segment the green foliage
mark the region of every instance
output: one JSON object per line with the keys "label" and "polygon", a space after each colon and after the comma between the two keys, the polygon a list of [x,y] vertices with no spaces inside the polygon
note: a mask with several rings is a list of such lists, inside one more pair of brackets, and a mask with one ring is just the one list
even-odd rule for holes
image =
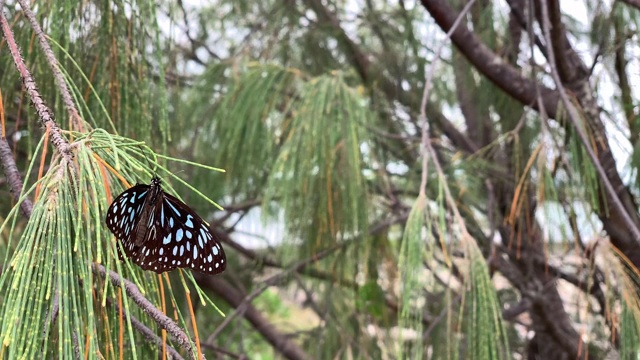
{"label": "green foliage", "polygon": [[[114,310],[122,290],[92,273],[92,263],[102,264],[107,268],[134,280],[145,296],[160,308],[161,303],[158,277],[127,262],[123,263],[117,260],[115,240],[104,224],[103,218],[111,199],[124,189],[115,176],[136,174],[139,181],[148,183],[151,173],[146,167],[145,153],[153,155],[142,143],[107,134],[104,130],[98,129],[87,134],[73,133],[75,161],[68,164],[63,157],[55,157],[50,171],[28,189],[23,196],[37,194],[32,214],[23,231],[16,232],[15,225],[19,216],[17,203],[0,230],[9,229],[8,240],[3,246],[16,244],[5,249],[5,268],[0,276],[0,292],[5,295],[0,304],[2,353],[7,359],[39,357],[43,354],[52,358],[74,358],[77,354],[119,352],[122,344],[117,343],[121,329],[116,321],[118,312]],[[127,317],[125,327],[126,357],[145,358],[158,349],[146,346],[141,334],[132,328],[131,321]],[[138,306],[133,306],[128,296],[122,296],[122,310],[142,320],[150,328],[156,327]],[[34,334],[48,334],[40,341],[33,341]],[[178,310],[181,326],[187,328],[184,316]],[[52,323],[51,314],[56,314],[57,320]],[[173,294],[169,291],[169,297],[175,301]]]}
{"label": "green foliage", "polygon": [[[23,136],[12,144],[19,169],[27,175],[24,196],[37,199],[30,221],[19,217],[17,204],[0,200],[0,257],[5,259],[0,277],[0,357],[106,357],[158,357],[158,347],[148,344],[128,320],[118,324],[120,289],[92,273],[90,263],[98,263],[133,280],[158,308],[164,299],[183,329],[191,329],[186,301],[211,304],[203,290],[193,286],[190,298],[184,292],[188,284],[177,272],[162,280],[115,258],[115,241],[102,222],[108,202],[131,183],[148,181],[155,170],[207,219],[215,217],[213,198],[229,205],[228,220],[217,229],[228,233],[236,246],[229,253],[233,270],[223,278],[244,291],[259,285],[264,275],[307,259],[305,269],[284,276],[278,291],[264,293],[253,302],[291,340],[316,358],[463,358],[502,359],[526,353],[528,323],[501,321],[502,305],[523,301],[519,284],[506,285],[499,300],[485,258],[496,255],[518,270],[525,262],[505,248],[510,240],[546,240],[552,229],[562,241],[545,247],[544,262],[560,274],[575,275],[581,283],[571,285],[587,297],[589,315],[577,314],[571,320],[591,327],[585,348],[596,358],[604,354],[600,342],[613,345],[611,331],[619,335],[621,357],[632,357],[638,353],[638,306],[632,273],[614,269],[605,282],[595,281],[601,269],[618,266],[618,262],[599,264],[583,255],[577,269],[563,262],[570,244],[580,250],[591,237],[578,238],[587,226],[570,227],[582,217],[589,220],[607,212],[599,178],[566,116],[559,110],[551,120],[487,79],[461,48],[447,47],[436,60],[433,45],[443,42],[442,31],[418,3],[372,2],[293,1],[115,2],[40,2],[36,9],[86,127],[78,128],[67,113],[31,27],[10,3],[11,24],[28,65],[59,123],[72,143],[75,159],[71,165],[47,148],[43,178],[35,175],[43,148],[39,128],[9,56],[0,57],[3,104],[10,134]],[[589,81],[595,89],[611,89],[611,79],[620,79],[619,93],[625,93],[624,75],[634,75],[624,58],[637,50],[632,40],[639,20],[627,4],[617,3],[611,8],[592,1],[586,3],[589,25],[560,8],[564,29],[573,43],[589,43],[595,55]],[[473,7],[461,26],[467,26],[500,58],[491,67],[511,66],[528,79],[537,79],[541,97],[547,98],[548,64],[527,59],[530,48],[524,27],[501,4],[487,2]],[[630,190],[637,193],[638,176],[633,178],[640,156],[634,96],[616,93],[610,100],[595,97],[599,106],[585,110],[601,111],[608,132],[628,124],[610,143],[628,137],[632,145]],[[434,182],[431,172],[425,194],[419,195],[421,146],[418,116],[428,62],[439,61],[427,106],[429,136],[443,166],[441,178]],[[239,317],[213,341],[257,359],[282,356],[258,333],[262,330]],[[259,209],[265,223],[286,229],[277,238],[270,248],[244,252],[233,221]],[[197,320],[201,334],[216,331],[220,317],[218,308],[199,306]],[[297,307],[284,298],[304,296],[304,306],[320,320],[289,328],[281,323],[299,321]],[[596,293],[582,289],[583,277],[607,291],[604,317],[591,304]],[[159,334],[159,328],[125,295],[120,306]],[[594,144],[602,140],[587,124],[591,114],[584,113],[584,127]],[[213,164],[227,169],[224,180],[211,174]],[[60,308],[56,322],[48,320],[57,298]],[[453,202],[444,204],[443,187],[451,190]],[[584,94],[573,91],[571,99],[581,103]],[[451,220],[454,206],[464,219]],[[314,258],[328,248],[333,252],[319,260]],[[592,220],[597,240],[600,223]],[[560,293],[566,305],[575,299]]]}
{"label": "green foliage", "polygon": [[637,311],[635,310],[632,311],[627,303],[623,303],[623,312],[621,317],[620,334],[620,359],[626,359],[631,358],[640,352],[640,324]]}
{"label": "green foliage", "polygon": [[[295,92],[295,81],[298,77],[294,71],[271,65],[265,66],[254,64],[242,69],[238,69],[222,65],[211,66],[201,77],[192,91],[185,108],[189,118],[189,127],[200,129],[195,145],[196,159],[200,161],[211,161],[225,168],[231,176],[227,178],[229,188],[235,193],[257,194],[261,191],[277,154],[278,146],[284,141],[286,121],[290,121],[289,107]],[[212,98],[210,88],[221,89]]]}
{"label": "green foliage", "polygon": [[256,299],[256,303],[258,307],[262,309],[267,313],[279,318],[286,320],[291,316],[291,311],[287,308],[278,294],[274,292],[269,291],[265,291]]}
{"label": "green foliage", "polygon": [[308,239],[307,244],[316,249],[340,238],[346,239],[353,235],[366,233],[367,221],[367,193],[361,173],[361,148],[366,141],[362,134],[362,125],[371,120],[362,99],[342,82],[340,77],[326,76],[306,82],[300,92],[300,100],[293,104],[290,111],[296,115],[284,131],[287,137],[272,169],[265,197],[265,203],[278,199],[284,211],[285,217],[294,220],[287,223],[290,233],[295,237]]}
{"label": "green foliage", "polygon": [[386,308],[384,305],[384,298],[385,294],[383,289],[375,281],[369,281],[360,287],[356,301],[356,308],[361,311],[379,319],[384,321],[386,313]]}
{"label": "green foliage", "polygon": [[467,318],[468,353],[471,358],[486,359],[510,359],[509,340],[502,319],[502,307],[499,302],[484,258],[473,238],[463,238],[463,243],[468,256],[469,266],[467,274],[467,291],[465,295],[466,308],[468,312]]}
{"label": "green foliage", "polygon": [[399,324],[402,328],[411,329],[416,332],[417,340],[409,346],[405,346],[402,341],[399,351],[399,358],[424,358],[424,347],[422,343],[422,315],[425,304],[423,289],[426,282],[424,272],[415,270],[421,268],[426,249],[425,241],[422,234],[425,218],[426,199],[421,195],[415,202],[408,219],[403,236],[402,245],[399,258],[399,268],[402,287],[400,290],[402,307]]}

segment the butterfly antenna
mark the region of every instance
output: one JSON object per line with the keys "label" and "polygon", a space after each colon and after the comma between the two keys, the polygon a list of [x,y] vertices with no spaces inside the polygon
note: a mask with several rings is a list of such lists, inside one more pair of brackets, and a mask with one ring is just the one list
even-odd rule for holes
{"label": "butterfly antenna", "polygon": [[152,163],[146,153],[147,151],[151,152],[154,158],[155,162],[153,162],[153,167],[152,171],[153,175],[152,177],[154,178],[158,178],[157,171],[157,159],[154,152],[147,146],[143,147],[140,145],[143,154],[148,165],[148,168],[152,168]]}

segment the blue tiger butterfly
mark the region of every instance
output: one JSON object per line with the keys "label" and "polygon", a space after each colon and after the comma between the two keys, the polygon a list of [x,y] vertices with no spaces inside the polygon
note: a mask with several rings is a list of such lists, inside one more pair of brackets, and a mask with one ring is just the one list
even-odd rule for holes
{"label": "blue tiger butterfly", "polygon": [[155,176],[149,185],[137,184],[120,194],[112,203],[107,212],[106,225],[121,243],[118,251],[119,259],[123,259],[121,248],[127,257],[143,269],[160,273],[180,268],[188,268],[208,274],[222,273],[226,267],[226,257],[220,243],[210,231],[207,223],[189,207],[178,199],[162,191],[161,180]]}

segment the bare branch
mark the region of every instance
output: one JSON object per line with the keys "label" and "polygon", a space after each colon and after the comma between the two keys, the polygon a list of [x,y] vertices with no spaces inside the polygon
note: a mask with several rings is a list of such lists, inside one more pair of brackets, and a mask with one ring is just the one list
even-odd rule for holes
{"label": "bare branch", "polygon": [[[249,304],[247,304],[243,313],[244,318],[248,320],[253,326],[284,358],[292,360],[299,360],[312,358],[294,342],[283,334],[265,317],[256,308]],[[200,286],[206,287],[211,290],[235,308],[240,307],[244,302],[246,295],[234,287],[221,277],[206,276],[199,273],[194,275]]]}
{"label": "bare branch", "polygon": [[[463,24],[454,30],[450,37],[454,44],[473,65],[490,80],[508,94],[527,106],[538,109],[536,98],[535,82],[522,76],[518,70],[505,62],[497,55]],[[429,12],[441,28],[445,31],[450,31],[457,18],[457,14],[445,0],[421,0],[422,4]],[[546,110],[555,117],[559,116],[558,97],[555,91],[539,84],[540,91]]]}
{"label": "bare branch", "polygon": [[[130,281],[119,276],[120,275],[112,271],[107,272],[103,265],[92,263],[92,270],[95,274],[103,278],[110,280],[113,285],[124,289],[126,294],[147,314],[162,328],[166,330],[174,339],[193,359],[197,359],[197,352],[193,347],[193,342],[189,337],[174,321],[159,310],[141,293],[136,285]],[[204,354],[201,358],[204,359]]]}
{"label": "bare branch", "polygon": [[[0,164],[1,164],[11,192],[14,198],[17,200],[21,194],[23,186],[19,171],[18,170],[10,147],[3,134],[0,134]],[[25,197],[21,202],[20,207],[24,215],[28,218],[31,214],[33,209],[33,204],[31,200]]]}
{"label": "bare branch", "polygon": [[37,90],[37,86],[25,64],[12,32],[11,28],[2,12],[0,12],[0,24],[8,47],[22,80],[28,95],[38,114],[40,120],[45,128],[49,129],[51,141],[62,157],[71,165],[73,156],[69,145],[66,139],[62,136],[61,131],[54,119],[53,113],[47,106]]}
{"label": "bare branch", "polygon": [[[162,338],[158,336],[150,329],[144,324],[134,316],[128,314],[124,309],[120,309],[117,303],[108,298],[106,300],[107,305],[113,306],[119,313],[121,310],[125,317],[129,318],[133,327],[141,333],[145,338],[149,342],[161,348],[163,344]],[[172,346],[166,345],[167,352],[173,359],[178,360],[185,360]]]}
{"label": "bare branch", "polygon": [[52,71],[56,85],[60,92],[64,104],[74,125],[76,126],[78,130],[84,130],[84,125],[80,116],[60,68],[57,60],[34,14],[30,9],[28,1],[22,0],[18,0],[18,1],[25,16],[29,21],[37,38]]}
{"label": "bare branch", "polygon": [[251,302],[271,286],[278,284],[287,276],[293,272],[297,272],[305,268],[310,264],[318,261],[326,257],[342,247],[344,247],[340,244],[320,252],[311,257],[298,262],[278,273],[263,281],[260,287],[251,292],[249,295],[245,296],[242,302],[235,307],[235,311],[230,315],[227,316],[223,322],[210,336],[208,341],[211,341],[217,337],[223,329],[227,326],[238,316],[243,314]]}

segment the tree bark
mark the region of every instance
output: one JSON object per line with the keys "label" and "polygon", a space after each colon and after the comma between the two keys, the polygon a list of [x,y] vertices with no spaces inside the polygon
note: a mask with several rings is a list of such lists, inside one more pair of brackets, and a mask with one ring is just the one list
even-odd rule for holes
{"label": "tree bark", "polygon": [[[254,307],[250,304],[247,304],[243,315],[268,342],[287,359],[294,360],[304,360],[313,358],[306,353],[292,340],[288,338],[283,334]],[[193,274],[199,285],[212,291],[227,302],[233,309],[237,308],[242,304],[246,296],[221,277],[208,276],[198,273]]]}

